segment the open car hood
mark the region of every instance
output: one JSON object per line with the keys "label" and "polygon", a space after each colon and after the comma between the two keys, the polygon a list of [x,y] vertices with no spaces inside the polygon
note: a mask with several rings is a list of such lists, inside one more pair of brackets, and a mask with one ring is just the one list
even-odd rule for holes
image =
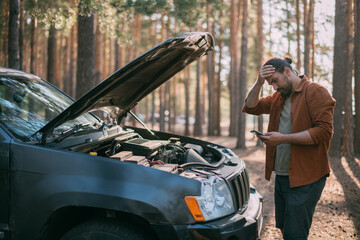
{"label": "open car hood", "polygon": [[184,34],[178,37],[169,39],[149,50],[118,70],[96,86],[71,105],[64,111],[38,131],[46,133],[67,121],[74,119],[84,113],[94,109],[105,108],[110,107],[115,114],[120,117],[137,104],[142,99],[154,90],[188,65],[213,49],[214,44],[214,40],[210,33],[203,32],[197,32]]}

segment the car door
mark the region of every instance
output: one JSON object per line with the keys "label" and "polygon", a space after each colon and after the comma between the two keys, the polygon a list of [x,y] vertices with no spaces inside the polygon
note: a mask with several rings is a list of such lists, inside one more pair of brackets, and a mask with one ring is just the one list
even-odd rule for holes
{"label": "car door", "polygon": [[8,232],[9,228],[9,207],[10,201],[9,203],[10,194],[9,171],[9,146],[11,139],[0,127],[0,239],[7,239]]}

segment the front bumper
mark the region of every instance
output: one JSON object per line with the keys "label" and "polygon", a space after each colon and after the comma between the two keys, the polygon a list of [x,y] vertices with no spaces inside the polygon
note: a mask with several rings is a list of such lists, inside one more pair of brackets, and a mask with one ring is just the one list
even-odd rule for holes
{"label": "front bumper", "polygon": [[159,239],[178,239],[185,240],[189,239],[202,240],[230,240],[255,240],[260,238],[260,232],[262,227],[263,217],[262,213],[263,209],[261,195],[252,187],[250,197],[246,211],[239,213],[217,220],[212,221],[205,223],[199,223],[191,225],[172,225],[169,229],[163,225],[161,228],[158,224],[155,228]]}

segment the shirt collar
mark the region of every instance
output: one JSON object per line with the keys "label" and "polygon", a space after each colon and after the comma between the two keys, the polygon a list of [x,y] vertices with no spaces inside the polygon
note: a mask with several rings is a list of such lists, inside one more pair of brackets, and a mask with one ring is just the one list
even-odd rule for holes
{"label": "shirt collar", "polygon": [[301,78],[301,82],[300,83],[294,91],[295,92],[301,92],[303,89],[305,85],[308,80],[306,76],[304,75],[302,75],[298,76]]}

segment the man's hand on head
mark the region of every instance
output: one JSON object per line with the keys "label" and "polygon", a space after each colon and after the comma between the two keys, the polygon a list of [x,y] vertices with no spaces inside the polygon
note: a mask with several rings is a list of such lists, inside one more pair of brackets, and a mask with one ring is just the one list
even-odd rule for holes
{"label": "man's hand on head", "polygon": [[259,71],[258,83],[262,85],[263,85],[266,79],[270,77],[271,77],[271,75],[275,72],[275,68],[271,65],[265,65],[261,67]]}

